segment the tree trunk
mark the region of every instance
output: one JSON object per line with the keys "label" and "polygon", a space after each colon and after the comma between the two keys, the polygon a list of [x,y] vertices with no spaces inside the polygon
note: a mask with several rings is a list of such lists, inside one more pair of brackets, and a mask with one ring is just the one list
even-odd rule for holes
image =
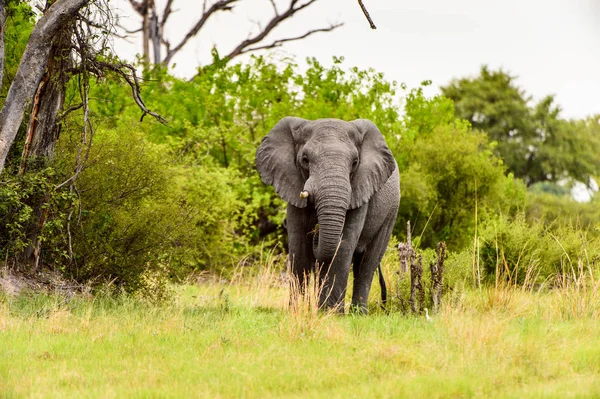
{"label": "tree trunk", "polygon": [[33,101],[33,106],[27,130],[26,140],[22,158],[21,171],[25,169],[27,161],[31,158],[47,161],[53,158],[55,145],[58,139],[61,128],[59,121],[59,114],[63,108],[65,98],[66,86],[70,76],[65,72],[71,66],[70,49],[72,30],[70,27],[59,32],[51,48],[45,75],[39,85]]}
{"label": "tree trunk", "polygon": [[14,80],[10,88],[5,102],[0,114],[0,174],[3,170],[6,158],[15,138],[24,116],[26,108],[31,105],[35,94],[42,80],[54,40],[60,29],[77,11],[87,4],[91,0],[57,0],[42,16],[34,28],[27,44]]}
{"label": "tree trunk", "polygon": [[161,40],[160,28],[158,20],[158,16],[153,8],[150,23],[150,38],[152,42],[153,48],[153,61],[155,65],[159,65],[161,62],[161,43],[160,38]]}
{"label": "tree trunk", "polygon": [[5,48],[5,31],[6,17],[5,0],[0,0],[0,89],[2,88],[2,84],[4,72]]}
{"label": "tree trunk", "polygon": [[147,0],[146,5],[144,10],[142,26],[143,39],[143,58],[145,65],[149,65],[150,61],[150,38],[151,34],[150,29],[150,13],[152,5],[152,0]]}

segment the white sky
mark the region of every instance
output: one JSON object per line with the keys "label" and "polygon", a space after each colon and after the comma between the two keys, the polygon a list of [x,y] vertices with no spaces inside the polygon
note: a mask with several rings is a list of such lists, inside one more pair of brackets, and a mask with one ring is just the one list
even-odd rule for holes
{"label": "white sky", "polygon": [[[345,67],[373,68],[384,73],[387,79],[405,83],[410,87],[417,87],[422,80],[433,80],[433,87],[427,94],[437,93],[439,85],[445,85],[453,78],[477,75],[482,64],[495,68],[501,67],[518,78],[517,83],[536,99],[555,93],[557,102],[563,108],[563,117],[578,118],[600,113],[600,0],[363,0],[378,29],[371,30],[356,0],[320,0],[289,20],[272,34],[271,39],[302,34],[308,29],[326,26],[333,22],[345,22],[344,26],[331,33],[320,33],[303,40],[286,44],[277,54],[293,56],[301,66],[308,55],[329,66],[332,56],[345,56]],[[221,55],[225,55],[257,26],[255,21],[266,23],[273,13],[269,0],[242,0],[233,13],[219,13],[175,58],[175,75],[190,77],[198,65],[210,62],[210,48],[216,45]],[[174,0],[174,12],[166,29],[173,45],[186,33],[201,12],[202,0]],[[139,19],[124,0],[112,0],[112,4],[124,18],[123,24],[133,28]],[[118,55],[130,59],[141,50],[141,42],[127,43],[119,39],[115,44]],[[289,0],[277,0],[282,10]],[[156,0],[160,6],[165,0]]]}

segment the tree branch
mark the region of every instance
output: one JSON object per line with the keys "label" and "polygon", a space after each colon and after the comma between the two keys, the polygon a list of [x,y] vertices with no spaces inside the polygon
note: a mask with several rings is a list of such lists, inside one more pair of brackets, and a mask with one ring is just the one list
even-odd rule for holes
{"label": "tree branch", "polygon": [[376,27],[366,8],[363,3],[362,0],[358,0],[358,2],[360,6],[363,13],[367,19],[370,25],[371,29],[376,29]]}
{"label": "tree branch", "polygon": [[271,3],[275,13],[275,15],[279,15],[278,9],[274,0],[270,0]]}
{"label": "tree branch", "polygon": [[[233,4],[241,0],[219,0],[210,7],[205,12],[203,9],[203,13],[200,19],[194,26],[185,36],[173,49],[169,50],[163,61],[163,64],[168,65],[171,61],[174,56],[179,52],[188,41],[197,34],[211,16],[215,13],[219,11],[231,11],[233,8]],[[204,2],[204,7],[206,4]]]}
{"label": "tree branch", "polygon": [[[135,68],[131,65],[123,63],[113,64],[105,62],[94,60],[95,64],[103,69],[110,70],[121,76],[130,86],[132,90],[132,95],[137,105],[142,111],[142,115],[140,119],[140,123],[146,115],[151,115],[159,122],[164,125],[167,125],[167,120],[160,115],[148,109],[145,105],[141,97],[140,91],[139,80],[137,76]],[[124,71],[124,69],[129,70],[130,74]]]}
{"label": "tree branch", "polygon": [[[243,41],[232,51],[226,56],[230,60],[244,53],[252,50],[245,50],[249,47],[261,41],[274,29],[281,23],[287,19],[291,18],[294,14],[315,3],[318,0],[310,0],[304,3],[299,2],[299,0],[290,0],[290,4],[286,11],[281,14],[276,14],[260,32],[254,36]],[[331,26],[329,30],[332,30],[342,25],[340,24]],[[297,40],[299,39],[293,38],[290,40]],[[324,30],[315,30],[319,32]],[[271,48],[270,46],[265,48]]]}
{"label": "tree branch", "polygon": [[161,21],[161,28],[164,27],[165,24],[168,18],[172,12],[172,6],[173,0],[167,0],[167,2],[164,9],[163,14]]}
{"label": "tree branch", "polygon": [[134,11],[136,11],[139,15],[143,16],[146,14],[148,6],[148,0],[134,1],[136,0],[129,0],[130,3]]}
{"label": "tree branch", "polygon": [[273,42],[267,45],[260,46],[246,49],[242,50],[239,55],[254,51],[267,49],[280,47],[286,42],[294,41],[303,39],[315,33],[322,32],[328,32],[333,30],[344,25],[343,23],[340,23],[329,26],[331,27],[311,30],[304,34],[296,37],[280,39]]}

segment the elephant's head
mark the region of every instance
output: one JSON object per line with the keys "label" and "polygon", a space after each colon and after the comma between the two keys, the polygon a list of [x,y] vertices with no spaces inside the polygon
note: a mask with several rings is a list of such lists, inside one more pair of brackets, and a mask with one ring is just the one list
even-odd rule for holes
{"label": "elephant's head", "polygon": [[347,210],[357,208],[368,202],[370,198],[388,179],[396,167],[395,160],[382,135],[373,122],[361,119],[350,122],[334,119],[322,119],[311,121],[294,117],[286,117],[279,122],[263,140],[256,153],[256,165],[263,182],[273,185],[278,194],[287,202],[299,208],[304,208],[310,203],[316,209],[319,226],[318,243],[315,249],[316,258],[322,262],[330,262],[335,253],[342,233]]}

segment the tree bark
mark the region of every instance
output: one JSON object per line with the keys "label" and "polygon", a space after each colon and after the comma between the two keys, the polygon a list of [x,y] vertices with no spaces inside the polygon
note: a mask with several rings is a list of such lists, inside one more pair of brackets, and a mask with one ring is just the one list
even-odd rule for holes
{"label": "tree bark", "polygon": [[430,264],[431,274],[431,295],[433,307],[433,312],[437,312],[441,305],[441,300],[443,292],[443,282],[444,262],[446,251],[446,246],[444,242],[439,242],[437,248],[437,261]]}
{"label": "tree bark", "polygon": [[31,105],[32,101],[42,79],[46,68],[54,39],[62,25],[80,9],[90,2],[90,0],[57,0],[42,16],[34,28],[27,44],[14,80],[10,88],[5,102],[0,114],[0,173],[3,171],[7,155],[13,143],[24,116],[26,108]]}
{"label": "tree bark", "polygon": [[153,54],[153,61],[155,65],[159,65],[161,62],[161,43],[160,39],[161,37],[160,28],[158,20],[158,16],[153,8],[150,23],[150,38],[152,42]]}
{"label": "tree bark", "polygon": [[2,88],[2,84],[4,72],[5,48],[5,31],[6,17],[5,0],[0,0],[0,89]]}
{"label": "tree bark", "polygon": [[32,111],[30,117],[22,160],[21,170],[23,171],[30,157],[49,160],[53,158],[55,145],[58,139],[61,128],[59,121],[59,114],[63,108],[65,97],[66,87],[69,77],[66,71],[70,66],[71,62],[70,52],[71,36],[73,32],[71,28],[59,30],[51,49],[45,74],[39,85],[34,98]]}
{"label": "tree bark", "polygon": [[413,313],[419,313],[424,304],[424,297],[425,299],[424,289],[422,285],[422,254],[419,254],[415,262],[412,263],[410,267],[411,275],[411,290],[409,302],[411,306]]}
{"label": "tree bark", "polygon": [[146,0],[145,3],[146,4],[144,10],[142,26],[143,38],[143,57],[145,65],[149,65],[150,61],[150,52],[149,48],[150,36],[150,13],[152,0]]}

